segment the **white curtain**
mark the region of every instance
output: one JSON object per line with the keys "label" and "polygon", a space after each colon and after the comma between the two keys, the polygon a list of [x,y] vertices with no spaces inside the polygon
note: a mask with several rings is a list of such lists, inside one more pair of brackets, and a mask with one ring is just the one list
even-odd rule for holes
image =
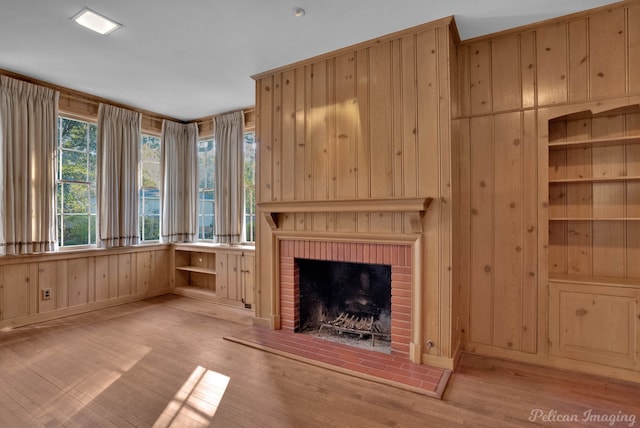
{"label": "white curtain", "polygon": [[184,124],[164,120],[162,128],[161,159],[161,171],[162,183],[160,191],[162,203],[161,242],[191,242],[197,239],[197,219],[198,173],[197,167],[198,129],[196,123]]}
{"label": "white curtain", "polygon": [[216,166],[215,173],[216,179],[215,186],[216,190],[215,201],[215,219],[216,241],[220,243],[237,243],[241,242],[244,210],[244,187],[243,174],[244,152],[244,116],[242,111],[236,112],[216,117],[215,124]]}
{"label": "white curtain", "polygon": [[140,158],[141,124],[141,114],[136,112],[100,103],[98,112],[97,167],[98,229],[98,239],[99,246],[105,248],[135,245],[139,243],[138,192],[138,166]]}
{"label": "white curtain", "polygon": [[58,92],[53,90],[0,75],[0,255],[9,254],[23,254],[55,250],[56,241],[55,214],[55,174]]}

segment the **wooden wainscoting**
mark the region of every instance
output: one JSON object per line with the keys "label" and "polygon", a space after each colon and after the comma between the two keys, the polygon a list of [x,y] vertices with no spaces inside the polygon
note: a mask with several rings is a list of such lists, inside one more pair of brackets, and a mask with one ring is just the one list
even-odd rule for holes
{"label": "wooden wainscoting", "polygon": [[0,257],[0,328],[15,327],[123,303],[169,292],[170,246],[157,244],[105,250],[97,249],[63,251],[33,255]]}

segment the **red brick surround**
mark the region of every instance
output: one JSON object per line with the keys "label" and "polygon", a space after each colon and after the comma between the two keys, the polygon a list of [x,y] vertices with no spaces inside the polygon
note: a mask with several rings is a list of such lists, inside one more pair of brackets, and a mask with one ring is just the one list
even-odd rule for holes
{"label": "red brick surround", "polygon": [[411,331],[412,249],[409,244],[382,244],[320,241],[304,240],[280,240],[280,323],[282,329],[293,331],[299,324],[299,290],[298,285],[299,273],[295,258],[300,258],[331,261],[380,264],[391,265],[391,348],[393,354],[409,355]]}

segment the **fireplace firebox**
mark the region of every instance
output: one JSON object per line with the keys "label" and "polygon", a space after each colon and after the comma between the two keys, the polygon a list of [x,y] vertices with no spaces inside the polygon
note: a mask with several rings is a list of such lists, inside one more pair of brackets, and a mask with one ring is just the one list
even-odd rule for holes
{"label": "fireplace firebox", "polygon": [[[407,244],[367,243],[283,239],[279,241],[280,327],[295,332],[307,329],[347,333],[360,328],[369,329],[367,322],[374,324],[373,331],[381,334],[373,336],[363,334],[364,338],[382,342],[387,340],[390,354],[409,356],[412,326],[412,246]],[[338,262],[335,267],[322,266],[321,262]],[[319,282],[335,284],[330,287],[326,286],[318,287]],[[307,265],[311,265],[310,274],[305,273]]]}
{"label": "fireplace firebox", "polygon": [[359,339],[369,341],[374,348],[377,338],[379,345],[389,341],[391,330],[391,265],[355,263],[319,260],[295,259],[299,272],[300,325],[297,332],[315,334],[331,340],[353,343]]}

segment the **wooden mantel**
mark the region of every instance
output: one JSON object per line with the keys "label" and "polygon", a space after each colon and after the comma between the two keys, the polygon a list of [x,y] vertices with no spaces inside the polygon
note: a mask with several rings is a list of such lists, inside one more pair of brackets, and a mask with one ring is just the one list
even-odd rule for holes
{"label": "wooden mantel", "polygon": [[399,212],[407,214],[412,233],[422,233],[421,219],[434,198],[428,197],[426,198],[413,198],[349,199],[290,201],[283,201],[259,203],[258,207],[265,217],[272,230],[278,230],[277,214],[294,213],[367,212]]}

